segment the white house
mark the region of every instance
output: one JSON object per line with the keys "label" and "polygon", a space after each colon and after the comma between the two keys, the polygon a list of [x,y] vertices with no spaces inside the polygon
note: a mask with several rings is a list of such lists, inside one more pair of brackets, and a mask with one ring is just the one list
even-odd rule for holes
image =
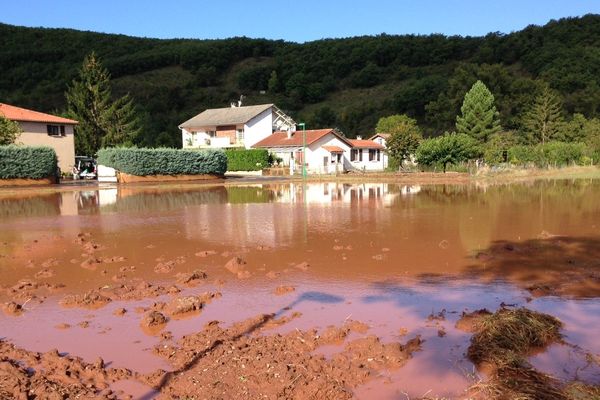
{"label": "white house", "polygon": [[179,125],[182,133],[183,148],[218,148],[239,147],[250,148],[257,143],[276,131],[294,131],[296,123],[272,103],[252,106],[233,106],[226,108],[208,109]]}
{"label": "white house", "polygon": [[364,140],[360,139],[353,139],[349,140],[352,146],[349,156],[350,164],[354,168],[366,171],[382,171],[387,167],[388,161],[388,157],[385,151],[385,147],[377,142],[370,140]]}
{"label": "white house", "polygon": [[308,173],[329,173],[342,172],[349,167],[343,163],[348,160],[343,156],[349,153],[351,143],[336,130],[328,128],[324,129],[289,132],[276,132],[257,143],[253,147],[267,149],[278,157],[282,159],[283,165],[288,166],[291,174],[302,172],[303,147],[306,146],[306,169]]}
{"label": "white house", "polygon": [[387,157],[384,152],[384,147],[372,141],[366,140],[353,140],[345,138],[340,132],[334,129],[324,129],[289,132],[276,132],[257,143],[252,147],[259,148],[265,148],[282,160],[283,165],[288,166],[291,174],[302,172],[303,147],[306,147],[306,161],[305,166],[308,173],[326,174],[346,171],[354,169],[369,171],[383,170]]}

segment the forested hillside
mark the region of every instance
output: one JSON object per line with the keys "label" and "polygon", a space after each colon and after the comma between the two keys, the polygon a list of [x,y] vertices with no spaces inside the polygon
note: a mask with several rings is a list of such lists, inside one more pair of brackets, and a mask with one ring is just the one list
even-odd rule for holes
{"label": "forested hillside", "polygon": [[130,93],[142,115],[144,128],[138,144],[146,145],[180,145],[178,124],[208,107],[222,107],[244,95],[245,105],[273,102],[310,128],[330,126],[339,127],[347,136],[370,135],[380,117],[392,114],[407,114],[417,119],[427,136],[433,136],[452,128],[466,91],[480,78],[495,96],[503,129],[517,129],[522,114],[544,81],[562,97],[562,111],[568,120],[573,113],[582,113],[588,118],[600,116],[600,15],[587,16],[553,21],[542,27],[533,26],[507,35],[491,33],[484,37],[448,37],[441,35],[416,36],[412,35],[397,36],[385,35],[321,40],[302,44],[261,39],[237,38],[222,40],[158,40],[62,29],[26,28],[0,24],[0,101],[41,111],[61,113],[66,107],[64,92],[77,73],[85,56],[94,50],[110,72],[114,97]]}

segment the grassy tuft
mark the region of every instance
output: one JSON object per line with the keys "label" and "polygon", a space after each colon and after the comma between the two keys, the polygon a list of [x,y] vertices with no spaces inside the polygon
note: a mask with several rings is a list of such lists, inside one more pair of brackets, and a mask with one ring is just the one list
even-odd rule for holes
{"label": "grassy tuft", "polygon": [[503,308],[493,314],[482,315],[474,325],[475,334],[472,338],[467,354],[470,360],[478,366],[487,365],[491,367],[490,381],[473,386],[472,390],[485,394],[486,398],[497,399],[542,400],[567,400],[568,398],[557,380],[535,369],[527,362],[526,357],[535,349],[540,349],[561,340],[560,330],[562,323],[552,316],[521,308],[512,310]]}

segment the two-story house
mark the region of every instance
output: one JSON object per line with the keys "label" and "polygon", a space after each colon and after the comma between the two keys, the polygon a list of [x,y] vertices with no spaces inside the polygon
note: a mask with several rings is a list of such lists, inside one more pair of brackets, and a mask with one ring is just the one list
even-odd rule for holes
{"label": "two-story house", "polygon": [[296,122],[273,104],[264,104],[251,106],[236,106],[214,109],[208,109],[179,125],[182,135],[183,148],[218,148],[241,147],[249,149],[255,144],[269,136],[276,131],[295,131]]}
{"label": "two-story house", "polygon": [[66,173],[70,173],[75,161],[74,128],[78,123],[77,121],[27,109],[6,104],[0,103],[0,114],[9,120],[16,121],[20,126],[22,131],[16,142],[20,144],[32,146],[48,146],[54,149],[58,158],[58,165],[61,171]]}

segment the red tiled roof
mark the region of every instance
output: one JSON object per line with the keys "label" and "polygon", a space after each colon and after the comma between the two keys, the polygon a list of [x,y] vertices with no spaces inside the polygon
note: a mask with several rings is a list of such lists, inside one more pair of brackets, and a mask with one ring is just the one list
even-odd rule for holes
{"label": "red tiled roof", "polygon": [[[290,138],[286,132],[276,132],[255,144],[252,147],[280,147],[303,146],[303,131],[297,131],[292,133]],[[321,129],[317,130],[305,130],[306,138],[306,145],[310,145],[328,134],[332,133],[338,137],[342,137],[335,133],[335,129]]]}
{"label": "red tiled roof", "polygon": [[54,123],[61,124],[78,124],[77,121],[65,118],[43,113],[6,104],[0,102],[0,114],[6,118],[14,121],[33,122]]}
{"label": "red tiled roof", "polygon": [[343,153],[344,151],[343,149],[337,146],[322,146],[322,148],[331,153]]}
{"label": "red tiled roof", "polygon": [[380,149],[386,149],[383,146],[371,140],[364,140],[352,139],[348,141],[353,145],[351,146],[355,148]]}

